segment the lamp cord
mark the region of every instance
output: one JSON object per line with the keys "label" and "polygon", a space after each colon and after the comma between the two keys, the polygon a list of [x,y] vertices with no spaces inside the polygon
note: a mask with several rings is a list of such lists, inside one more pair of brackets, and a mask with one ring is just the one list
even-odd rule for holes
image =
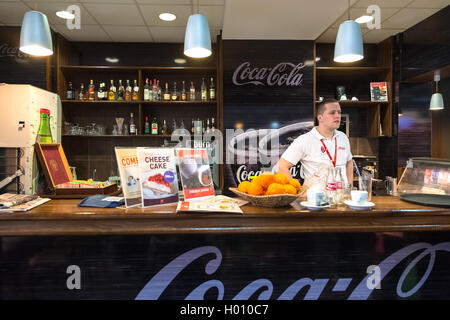
{"label": "lamp cord", "polygon": [[348,0],[348,20],[350,20],[350,0]]}

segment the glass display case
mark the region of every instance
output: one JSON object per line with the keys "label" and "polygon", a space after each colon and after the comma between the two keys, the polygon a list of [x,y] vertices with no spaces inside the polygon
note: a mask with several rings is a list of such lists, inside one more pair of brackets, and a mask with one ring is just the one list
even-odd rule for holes
{"label": "glass display case", "polygon": [[426,205],[450,207],[450,159],[412,158],[408,160],[407,165],[398,185],[398,193],[401,199],[407,201]]}

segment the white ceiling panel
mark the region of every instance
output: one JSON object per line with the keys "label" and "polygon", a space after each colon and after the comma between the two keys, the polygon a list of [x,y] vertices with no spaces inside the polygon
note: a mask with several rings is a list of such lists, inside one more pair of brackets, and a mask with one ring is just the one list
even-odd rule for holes
{"label": "white ceiling panel", "polygon": [[99,3],[116,4],[133,4],[136,2],[133,0],[77,0],[83,3]]}
{"label": "white ceiling panel", "polygon": [[363,36],[363,42],[366,43],[378,43],[398,33],[403,31],[403,29],[373,29],[375,30],[370,30],[366,33]]}
{"label": "white ceiling panel", "polygon": [[40,3],[38,7],[40,11],[46,14],[49,22],[52,25],[66,25],[66,20],[56,16],[56,12],[62,10],[66,10],[68,6],[74,4],[79,5],[80,9],[81,25],[86,25],[98,24],[81,4],[73,2],[69,3],[61,2],[44,3]]}
{"label": "white ceiling panel", "polygon": [[83,5],[88,11],[100,24],[107,25],[124,25],[133,26],[144,25],[144,22],[138,9],[136,5],[126,4],[95,4],[87,3]]}
{"label": "white ceiling panel", "polygon": [[223,17],[224,13],[223,6],[200,6],[199,9],[199,13],[203,14],[207,19],[210,27],[219,27],[223,25]]}
{"label": "white ceiling panel", "polygon": [[[162,5],[191,5],[191,0],[137,0],[135,1],[139,4],[143,4]],[[197,2],[197,0],[195,0],[195,5]]]}
{"label": "white ceiling panel", "polygon": [[328,28],[316,41],[316,42],[321,43],[331,43],[335,42],[338,30],[338,28]]}
{"label": "white ceiling panel", "polygon": [[414,0],[360,0],[353,6],[356,7],[362,7],[366,8],[371,5],[377,5],[384,8],[401,8],[406,6]]}
{"label": "white ceiling panel", "polygon": [[420,9],[406,8],[401,10],[388,19],[383,22],[383,28],[396,29],[401,29],[405,30],[411,27],[430,16],[434,13],[438,11],[438,9]]}
{"label": "white ceiling panel", "polygon": [[416,0],[414,1],[408,5],[408,7],[415,8],[436,8],[440,9],[445,7],[448,5],[450,5],[450,1],[448,0]]}
{"label": "white ceiling panel", "polygon": [[184,41],[185,31],[185,27],[162,27],[154,26],[149,28],[155,42],[174,42],[183,43]]}
{"label": "white ceiling panel", "polygon": [[8,25],[21,25],[23,20],[24,14],[31,9],[23,3],[13,2],[0,2],[0,21]]}
{"label": "white ceiling panel", "polygon": [[154,42],[146,26],[103,26],[104,30],[106,31],[113,41],[118,42]]}
{"label": "white ceiling panel", "polygon": [[56,31],[60,33],[67,39],[71,41],[88,41],[109,42],[113,40],[109,36],[100,26],[96,25],[86,25],[79,29],[69,30],[64,26],[56,25],[51,27]]}
{"label": "white ceiling panel", "polygon": [[[397,8],[380,8],[381,10],[381,21],[383,21],[389,18],[401,9]],[[350,19],[353,20],[363,15],[368,15],[366,8],[352,8],[350,11]],[[331,26],[334,28],[338,28],[341,23],[349,19],[347,13],[345,13]],[[367,24],[361,24],[361,29],[367,29]]]}
{"label": "white ceiling panel", "polygon": [[[181,5],[177,6],[171,5],[138,5],[144,17],[146,24],[150,26],[171,27],[185,27],[187,23],[188,19],[191,14],[191,7],[187,5]],[[172,21],[164,21],[159,18],[159,14],[164,12],[172,13],[176,15],[176,20]]]}

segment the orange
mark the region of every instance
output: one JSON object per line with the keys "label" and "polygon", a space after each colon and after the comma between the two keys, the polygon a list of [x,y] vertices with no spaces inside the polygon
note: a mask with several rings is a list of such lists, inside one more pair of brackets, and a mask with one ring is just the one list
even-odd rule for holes
{"label": "orange", "polygon": [[256,181],[257,182],[251,182],[249,186],[248,187],[248,194],[256,196],[263,195],[264,191],[263,187]]}
{"label": "orange", "polygon": [[270,174],[262,174],[260,177],[260,183],[264,189],[267,189],[270,184],[274,182],[275,176],[276,175]]}
{"label": "orange", "polygon": [[268,188],[266,193],[267,195],[284,194],[285,191],[283,185],[278,183],[271,183]]}
{"label": "orange", "polygon": [[289,180],[289,184],[295,187],[297,191],[300,191],[301,190],[301,186],[300,182],[296,179],[293,178]]}
{"label": "orange", "polygon": [[287,176],[282,173],[278,173],[274,175],[274,182],[284,185],[284,184],[288,184],[289,182]]}
{"label": "orange", "polygon": [[240,192],[247,193],[248,193],[248,188],[250,184],[250,182],[248,181],[243,181],[238,185],[238,189]]}
{"label": "orange", "polygon": [[287,194],[291,194],[296,195],[297,193],[297,189],[293,186],[291,184],[287,184],[283,186],[284,188],[284,192]]}

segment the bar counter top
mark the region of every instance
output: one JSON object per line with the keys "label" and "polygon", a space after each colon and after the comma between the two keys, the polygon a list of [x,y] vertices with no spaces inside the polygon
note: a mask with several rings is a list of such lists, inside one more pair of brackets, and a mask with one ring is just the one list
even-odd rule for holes
{"label": "bar counter top", "polygon": [[406,202],[397,197],[387,196],[372,197],[375,207],[369,210],[353,210],[345,206],[319,211],[311,211],[300,207],[297,209],[291,206],[280,208],[270,208],[256,207],[249,204],[242,206],[243,214],[205,213],[175,213],[176,205],[172,205],[149,208],[132,208],[128,209],[116,208],[97,208],[77,207],[79,199],[52,200],[27,212],[0,213],[0,236],[79,235],[132,235],[177,233],[181,234],[202,233],[292,233],[315,232],[369,232],[434,231],[450,230],[450,208],[424,206]]}

